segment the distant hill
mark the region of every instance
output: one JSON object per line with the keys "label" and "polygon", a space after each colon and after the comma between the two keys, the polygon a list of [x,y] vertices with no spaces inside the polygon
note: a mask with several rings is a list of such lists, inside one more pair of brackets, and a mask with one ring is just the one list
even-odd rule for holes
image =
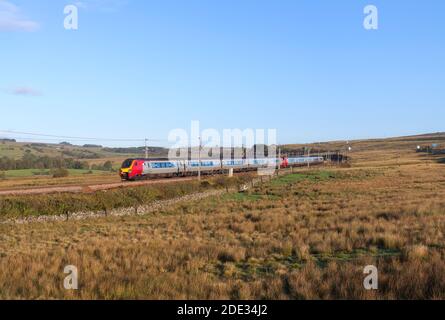
{"label": "distant hill", "polygon": [[[90,160],[95,159],[114,158],[137,157],[143,156],[145,153],[145,147],[115,148],[104,147],[97,145],[87,145],[79,146],[66,143],[57,144],[45,143],[37,143],[17,142],[12,139],[0,139],[0,157],[6,157],[14,159],[20,159],[26,154],[32,154],[40,157],[44,156],[53,157],[59,157]],[[156,157],[165,156],[169,153],[167,149],[158,147],[149,147],[148,149],[150,157]]]}
{"label": "distant hill", "polygon": [[347,140],[324,142],[319,142],[304,144],[289,144],[281,146],[282,148],[282,152],[302,152],[310,149],[310,152],[344,151],[349,147],[353,148],[354,151],[368,151],[391,150],[402,150],[410,149],[415,150],[418,145],[428,145],[437,144],[442,145],[445,149],[445,132],[439,132],[437,133],[432,133],[416,135],[397,137],[374,139]]}
{"label": "distant hill", "polygon": [[[145,153],[145,147],[103,147],[99,145],[86,144],[82,146],[74,145],[66,142],[61,144],[41,143],[17,142],[13,139],[0,139],[0,157],[6,157],[14,159],[20,159],[26,154],[32,154],[41,157],[43,156],[71,158],[81,160],[89,160],[89,162],[96,162],[102,159],[111,159],[117,161],[125,158],[138,157],[144,157]],[[425,146],[433,144],[437,144],[445,148],[445,132],[440,132],[417,135],[377,139],[364,139],[358,140],[321,142],[304,144],[289,144],[280,146],[283,154],[290,153],[307,153],[309,149],[311,154],[318,152],[337,151],[345,151],[349,146],[356,151],[371,151],[388,150],[415,149],[417,145]],[[160,147],[148,147],[149,157],[166,157],[168,154],[168,149]]]}
{"label": "distant hill", "polygon": [[[102,149],[106,152],[107,152],[119,154],[130,154],[141,155],[145,155],[145,147],[138,147],[116,148],[109,148],[107,147]],[[168,149],[163,148],[159,147],[147,147],[149,155],[158,156],[166,156],[168,153]]]}

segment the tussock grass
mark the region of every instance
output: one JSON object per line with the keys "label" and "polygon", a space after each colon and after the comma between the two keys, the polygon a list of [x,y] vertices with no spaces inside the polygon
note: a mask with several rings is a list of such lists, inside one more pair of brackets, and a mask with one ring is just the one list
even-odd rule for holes
{"label": "tussock grass", "polygon": [[[174,205],[144,216],[105,217],[80,221],[33,223],[22,225],[0,225],[0,298],[122,299],[351,299],[445,299],[445,172],[443,164],[417,162],[399,165],[384,165],[384,159],[375,167],[331,168],[327,171],[305,170],[258,185],[243,193],[232,193]],[[80,289],[75,292],[63,290],[63,267],[69,263],[79,268]],[[370,264],[377,266],[379,273],[379,291],[368,291],[363,288],[363,268]],[[156,193],[140,188],[143,197],[172,196],[180,192],[188,192],[190,187],[183,186],[178,189],[165,189]],[[212,182],[213,186],[224,188],[224,182]]]}

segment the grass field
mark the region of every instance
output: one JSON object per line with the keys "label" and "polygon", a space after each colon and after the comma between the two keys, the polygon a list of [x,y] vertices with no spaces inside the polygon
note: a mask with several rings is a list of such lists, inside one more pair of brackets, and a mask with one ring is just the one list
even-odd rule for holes
{"label": "grass field", "polygon": [[41,172],[37,169],[26,169],[24,170],[15,170],[7,171],[5,179],[0,178],[0,190],[6,190],[39,187],[74,185],[86,185],[108,183],[119,183],[121,180],[117,172],[112,172],[92,170],[91,175],[88,170],[69,169],[70,173],[68,177],[54,178],[50,175],[35,175],[34,172]]}
{"label": "grass field", "polygon": [[[438,157],[414,153],[416,140],[408,142],[388,141],[383,149],[357,146],[350,165],[342,167],[305,168],[257,185],[243,193],[231,191],[221,196],[213,196],[195,201],[179,202],[146,215],[113,216],[74,221],[0,225],[0,298],[123,299],[129,298],[144,299],[212,299],[445,299],[445,166]],[[63,267],[74,264],[79,270],[79,290],[71,291],[63,289]],[[365,265],[375,265],[379,271],[378,290],[365,290],[363,286]]]}
{"label": "grass field", "polygon": [[[50,176],[51,174],[49,169],[24,169],[20,170],[14,170],[4,171],[5,173],[5,177],[8,178],[22,178],[27,177],[46,176]],[[75,169],[68,169],[69,175],[72,176],[90,174],[99,174],[106,175],[109,173],[107,172],[97,170]],[[117,173],[113,174],[117,175]]]}

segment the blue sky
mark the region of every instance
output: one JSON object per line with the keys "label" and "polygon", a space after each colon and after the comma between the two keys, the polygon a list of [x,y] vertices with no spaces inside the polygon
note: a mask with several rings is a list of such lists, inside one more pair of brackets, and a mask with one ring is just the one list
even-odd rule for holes
{"label": "blue sky", "polygon": [[[88,0],[78,1],[48,0],[0,0],[0,129],[70,136],[167,139],[168,132],[175,128],[189,129],[191,120],[199,120],[202,128],[277,128],[279,143],[285,143],[393,136],[445,131],[445,2],[440,0],[412,1],[354,1],[238,0],[212,1]],[[79,29],[71,32],[63,28],[63,6],[73,3],[79,4]],[[379,8],[379,29],[370,31],[363,28],[363,8],[370,3]],[[129,143],[103,142],[109,145]]]}

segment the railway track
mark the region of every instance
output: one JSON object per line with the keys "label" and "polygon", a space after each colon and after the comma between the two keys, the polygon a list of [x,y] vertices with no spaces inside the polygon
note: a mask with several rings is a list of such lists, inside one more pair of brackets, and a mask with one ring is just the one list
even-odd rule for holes
{"label": "railway track", "polygon": [[171,183],[196,179],[196,177],[182,177],[180,178],[162,178],[142,181],[130,182],[125,181],[114,183],[95,184],[89,185],[80,185],[58,186],[45,187],[31,188],[15,189],[7,190],[0,190],[0,196],[9,195],[36,195],[40,194],[63,193],[86,193],[105,190],[146,185],[166,183]]}
{"label": "railway track", "polygon": [[[157,184],[170,183],[193,180],[198,178],[195,176],[188,176],[184,177],[179,177],[159,178],[147,180],[131,181],[126,181],[110,183],[73,185],[52,186],[44,187],[26,187],[19,189],[0,190],[0,196],[15,195],[36,195],[40,194],[63,193],[88,193],[105,190],[138,186]],[[281,172],[294,172],[290,169],[281,169]],[[242,172],[235,172],[234,175],[244,174]],[[303,171],[306,167],[302,167]]]}

